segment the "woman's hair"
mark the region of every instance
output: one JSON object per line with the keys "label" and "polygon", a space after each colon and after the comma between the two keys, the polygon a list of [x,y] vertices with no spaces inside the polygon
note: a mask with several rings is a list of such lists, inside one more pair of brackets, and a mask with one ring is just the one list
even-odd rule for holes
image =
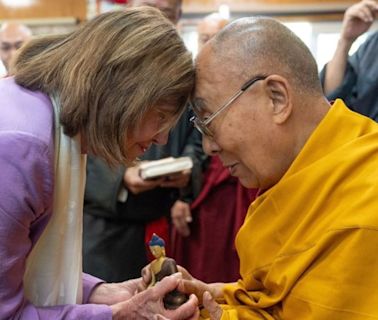
{"label": "woman's hair", "polygon": [[182,113],[194,84],[194,69],[191,55],[188,51],[173,25],[156,9],[149,7],[139,7],[116,12],[105,13],[88,22],[77,30],[67,35],[47,36],[31,41],[21,49],[14,65],[13,73],[18,84],[32,90],[39,90],[45,93],[58,95],[61,106],[60,120],[67,135],[73,136],[80,132],[85,136],[88,148],[91,152],[104,158],[108,163],[113,164],[130,161],[127,156],[126,143],[128,134],[138,126],[145,113],[155,106],[166,103],[175,108],[176,119]]}

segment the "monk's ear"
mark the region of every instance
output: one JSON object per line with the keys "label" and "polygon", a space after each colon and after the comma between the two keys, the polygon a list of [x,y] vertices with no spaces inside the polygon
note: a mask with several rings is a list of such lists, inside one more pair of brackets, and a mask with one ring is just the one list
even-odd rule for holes
{"label": "monk's ear", "polygon": [[279,75],[271,75],[265,80],[267,93],[271,101],[271,108],[273,120],[276,124],[281,124],[285,122],[290,117],[292,110],[292,101],[291,88],[286,78]]}

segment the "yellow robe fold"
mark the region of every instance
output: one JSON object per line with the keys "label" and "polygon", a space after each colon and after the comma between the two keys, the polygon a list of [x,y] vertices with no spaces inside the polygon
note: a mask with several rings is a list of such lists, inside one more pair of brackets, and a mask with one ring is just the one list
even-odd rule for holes
{"label": "yellow robe fold", "polygon": [[349,110],[341,100],[337,100],[307,142],[287,172],[277,184],[256,199],[250,207],[244,223],[236,238],[236,246],[240,257],[242,278],[237,285],[227,285],[224,289],[226,304],[221,319],[317,319],[321,320],[378,319],[378,123]]}

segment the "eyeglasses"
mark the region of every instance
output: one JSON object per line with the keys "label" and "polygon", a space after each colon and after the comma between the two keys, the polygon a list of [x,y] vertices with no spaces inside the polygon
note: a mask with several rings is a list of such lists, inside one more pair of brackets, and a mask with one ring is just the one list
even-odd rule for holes
{"label": "eyeglasses", "polygon": [[211,131],[208,126],[217,116],[229,106],[249,88],[258,81],[263,80],[267,78],[267,76],[256,76],[244,83],[237,93],[232,96],[228,101],[228,102],[221,106],[220,108],[205,119],[201,120],[197,114],[199,108],[192,102],[192,106],[193,110],[196,115],[190,119],[191,122],[197,130],[199,130],[202,135],[209,137],[213,137],[213,133]]}

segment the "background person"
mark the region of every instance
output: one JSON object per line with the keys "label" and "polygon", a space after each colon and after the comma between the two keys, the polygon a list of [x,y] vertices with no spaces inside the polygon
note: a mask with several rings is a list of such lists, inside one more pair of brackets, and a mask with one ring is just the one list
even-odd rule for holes
{"label": "background person", "polygon": [[353,5],[346,10],[344,17],[339,41],[336,50],[332,59],[321,72],[321,79],[325,95],[331,100],[338,98],[342,98],[351,109],[378,121],[378,101],[377,97],[378,87],[378,32],[374,32],[358,49],[350,58],[348,54],[351,47],[355,40],[361,35],[368,31],[378,15],[378,2],[374,0],[363,0]]}
{"label": "background person", "polygon": [[127,4],[131,7],[147,6],[154,7],[158,9],[175,25],[178,23],[182,15],[182,0],[129,0]]}
{"label": "background person", "polygon": [[90,21],[75,32],[65,35],[49,36],[30,41],[20,52],[15,62],[12,76],[0,80],[0,184],[0,319],[150,319],[154,317],[173,319],[189,319],[197,315],[197,299],[192,297],[175,311],[163,309],[162,298],[177,286],[179,280],[176,276],[168,277],[151,289],[138,293],[146,288],[141,279],[118,283],[107,284],[98,279],[82,273],[82,212],[85,176],[86,151],[103,158],[111,164],[130,163],[144,152],[142,144],[165,143],[169,131],[185,107],[194,82],[194,73],[191,56],[175,29],[158,10],[150,8],[137,9],[103,14]]}
{"label": "background person", "polygon": [[11,61],[14,57],[17,50],[27,41],[31,38],[32,34],[31,30],[25,25],[15,22],[5,22],[1,25],[0,32],[0,59],[6,70],[8,72]]}
{"label": "background person", "polygon": [[229,23],[229,20],[224,18],[218,13],[211,13],[203,18],[198,24],[197,26],[198,40],[198,47],[199,51],[202,49],[203,45],[218,33],[223,27]]}
{"label": "background person", "polygon": [[[201,297],[211,319],[362,319],[378,317],[378,296],[373,293],[378,284],[378,277],[375,271],[378,266],[376,250],[378,243],[378,123],[351,110],[339,98],[331,105],[324,96],[318,76],[317,65],[306,45],[286,27],[272,18],[245,18],[233,21],[204,46],[196,61],[196,82],[193,103],[197,117],[193,122],[203,133],[203,146],[208,154],[219,156],[224,166],[246,187],[263,190],[250,207],[236,238],[236,246],[240,259],[241,280],[232,284],[207,284],[195,280],[182,282],[186,292],[195,291]],[[207,289],[218,302],[225,301],[221,307],[208,292],[202,295]]]}

